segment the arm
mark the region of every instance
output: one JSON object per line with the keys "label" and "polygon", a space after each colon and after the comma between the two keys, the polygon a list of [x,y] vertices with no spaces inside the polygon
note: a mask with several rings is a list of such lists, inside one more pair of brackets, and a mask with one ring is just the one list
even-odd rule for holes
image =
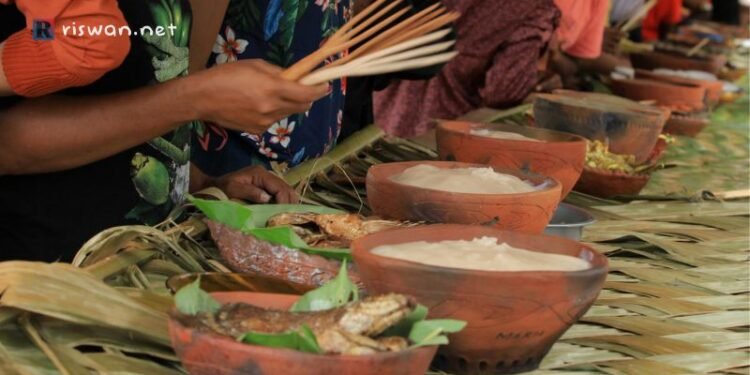
{"label": "arm", "polygon": [[[26,18],[27,27],[17,32],[4,41],[0,57],[2,64],[0,83],[0,95],[5,96],[16,94],[29,97],[40,96],[69,87],[86,85],[98,79],[104,74],[120,65],[129,51],[130,43],[128,36],[74,36],[65,35],[64,29],[74,23],[92,25],[112,25],[118,28],[127,24],[115,0],[90,0],[86,1],[56,0],[39,1],[33,0],[16,0],[16,5]],[[33,20],[51,20],[55,26],[52,40],[34,40],[32,34]],[[1,4],[10,0],[0,0]]]}
{"label": "arm", "polygon": [[25,174],[58,171],[81,166],[112,155],[166,133],[185,122],[197,119],[207,120],[228,128],[255,133],[262,132],[277,119],[307,110],[313,101],[327,93],[326,85],[310,87],[287,81],[279,77],[280,69],[255,59],[226,64],[162,84],[116,94],[91,97],[50,97],[25,101],[0,113],[0,174]]}

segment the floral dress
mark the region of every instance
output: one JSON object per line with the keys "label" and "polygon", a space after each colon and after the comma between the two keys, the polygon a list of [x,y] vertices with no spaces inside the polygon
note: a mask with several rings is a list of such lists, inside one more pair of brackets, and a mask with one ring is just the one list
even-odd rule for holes
{"label": "floral dress", "polygon": [[[231,0],[221,30],[216,39],[208,65],[230,63],[239,59],[263,59],[272,64],[283,67],[288,67],[314,51],[351,16],[351,0]],[[261,164],[268,167],[271,162],[286,163],[290,168],[310,158],[319,157],[333,147],[340,132],[346,86],[345,79],[332,82],[330,92],[327,96],[315,102],[308,112],[293,115],[276,122],[264,134],[253,134],[236,132],[208,123],[198,127],[195,135],[196,139],[192,160],[207,174],[217,176],[251,165]]]}

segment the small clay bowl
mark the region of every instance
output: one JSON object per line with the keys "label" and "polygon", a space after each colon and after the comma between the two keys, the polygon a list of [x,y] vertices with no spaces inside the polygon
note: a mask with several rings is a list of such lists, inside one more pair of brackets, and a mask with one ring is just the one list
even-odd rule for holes
{"label": "small clay bowl", "polygon": [[602,198],[609,198],[617,196],[631,196],[639,194],[641,190],[645,187],[650,178],[650,174],[627,174],[619,172],[615,172],[599,169],[595,169],[586,167],[574,189],[576,191]]}
{"label": "small clay bowl", "polygon": [[744,77],[747,73],[747,69],[736,68],[738,69],[723,69],[719,74],[719,78],[726,81],[735,82],[739,80]]}
{"label": "small clay bowl", "polygon": [[659,81],[681,85],[697,85],[706,89],[706,99],[707,103],[711,108],[718,104],[723,90],[723,82],[718,80],[705,80],[688,78],[677,76],[658,74],[652,72],[639,69],[635,69],[635,74],[636,78],[641,78],[651,80]]}
{"label": "small clay bowl", "polygon": [[668,117],[668,112],[611,95],[562,92],[558,94],[538,94],[534,103],[534,114],[536,123],[539,127],[578,135],[588,139],[608,142],[612,151],[617,153],[634,155],[638,162],[645,161],[653,148]]}
{"label": "small clay bowl", "polygon": [[699,110],[705,108],[706,88],[693,84],[680,84],[672,82],[660,81],[648,79],[636,78],[634,79],[614,79],[611,83],[611,88],[614,93],[630,99],[639,101],[644,100],[655,100],[657,105],[664,106],[684,106]]}
{"label": "small clay bowl", "polygon": [[[241,343],[226,337],[206,332],[200,332],[182,324],[172,312],[169,322],[169,329],[172,345],[186,370],[192,375],[235,375],[252,374],[275,375],[302,374],[334,374],[367,375],[397,374],[406,375],[422,375],[426,372],[437,349],[436,345],[395,352],[360,356],[350,355],[317,355],[286,349],[272,348]],[[287,310],[300,296],[246,292],[228,292],[211,294],[222,303],[237,302],[252,304],[258,307]]]}
{"label": "small clay bowl", "polygon": [[696,137],[705,127],[709,125],[710,121],[709,119],[677,115],[673,114],[667,122],[664,129],[664,133],[690,137]]}
{"label": "small clay bowl", "polygon": [[548,186],[536,191],[514,194],[478,194],[450,192],[416,187],[395,182],[390,178],[411,167],[423,164],[431,165],[440,168],[488,167],[486,165],[443,161],[418,161],[414,162],[404,162],[386,163],[373,166],[368,170],[366,181],[367,196],[369,204],[376,216],[388,219],[442,223],[472,224],[493,226],[502,229],[531,233],[542,233],[549,222],[557,206],[561,200],[561,184],[554,179],[536,174],[519,170],[492,168],[497,172],[513,175],[530,182],[537,186],[543,184]]}
{"label": "small clay bowl", "polygon": [[[354,259],[360,266],[363,280],[368,289],[377,293],[394,292],[412,295],[429,308],[429,318],[451,318],[467,321],[467,326],[460,332],[449,336],[450,344],[441,348],[435,363],[442,369],[450,373],[469,374],[492,374],[521,372],[535,369],[557,339],[588,310],[600,292],[607,274],[607,258],[587,246],[565,238],[543,235],[532,235],[479,226],[453,225],[430,225],[372,234],[355,240],[352,247]],[[375,255],[370,251],[378,246],[416,241],[470,240],[485,236],[494,237],[513,246],[539,252],[571,255],[585,259],[593,265],[590,269],[573,272],[499,272],[468,270],[433,266]]]}
{"label": "small clay bowl", "polygon": [[639,69],[653,70],[660,68],[664,68],[676,70],[697,70],[704,71],[715,74],[719,73],[726,62],[726,58],[718,55],[710,58],[699,58],[683,56],[669,53],[652,51],[646,51],[648,52],[630,53],[630,60],[633,67]]}
{"label": "small clay bowl", "polygon": [[[581,136],[539,128],[526,127],[512,124],[486,124],[456,121],[440,121],[436,129],[437,148],[440,159],[444,160],[484,164],[502,168],[526,170],[556,179],[562,184],[562,199],[572,190],[582,171],[586,152],[586,140]],[[496,130],[517,133],[544,142],[493,138],[471,134],[473,130],[481,129]]]}

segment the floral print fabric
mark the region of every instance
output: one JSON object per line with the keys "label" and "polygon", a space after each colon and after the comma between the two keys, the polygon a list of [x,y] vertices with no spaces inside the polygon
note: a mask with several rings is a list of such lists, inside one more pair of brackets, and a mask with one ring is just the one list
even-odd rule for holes
{"label": "floral print fabric", "polygon": [[[276,66],[287,67],[314,51],[351,16],[351,0],[231,0],[220,32],[217,36],[208,65],[230,63],[242,59],[263,59]],[[325,153],[333,147],[340,131],[345,92],[345,81],[333,81],[328,96],[315,102],[308,112],[293,115],[276,122],[264,134],[251,134],[227,130],[211,124],[205,124],[196,130],[197,146],[193,152],[193,161],[206,173],[217,176],[254,164],[263,164],[269,167],[270,162],[286,163],[290,167]]]}

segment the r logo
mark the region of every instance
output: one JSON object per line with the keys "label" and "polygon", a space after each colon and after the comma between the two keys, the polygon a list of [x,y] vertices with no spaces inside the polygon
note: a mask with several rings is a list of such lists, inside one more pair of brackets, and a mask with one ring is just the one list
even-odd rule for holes
{"label": "r logo", "polygon": [[46,41],[54,39],[54,24],[53,20],[48,20],[39,19],[33,20],[32,29],[32,38],[35,40]]}

